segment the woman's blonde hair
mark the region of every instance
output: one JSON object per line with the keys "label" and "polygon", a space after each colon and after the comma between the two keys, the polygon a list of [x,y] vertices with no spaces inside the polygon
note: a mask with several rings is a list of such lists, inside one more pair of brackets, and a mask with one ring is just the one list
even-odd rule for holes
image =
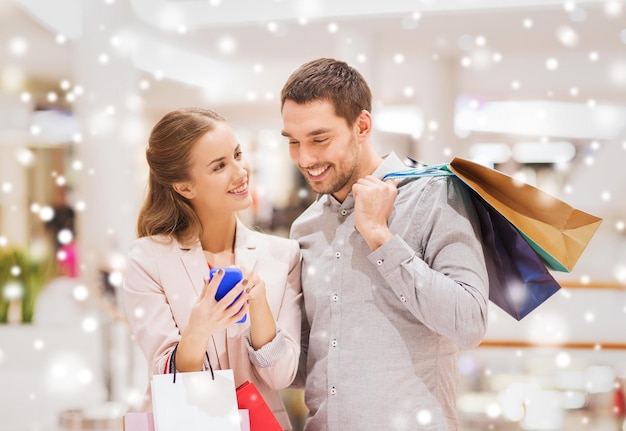
{"label": "woman's blonde hair", "polygon": [[146,153],[146,158],[149,168],[148,192],[137,220],[137,233],[139,237],[158,235],[164,235],[176,238],[180,242],[192,241],[202,234],[202,225],[191,205],[190,201],[175,191],[172,184],[190,180],[189,174],[192,161],[192,151],[197,141],[208,132],[215,129],[216,122],[226,120],[209,109],[193,107],[179,109],[168,113],[152,128]]}

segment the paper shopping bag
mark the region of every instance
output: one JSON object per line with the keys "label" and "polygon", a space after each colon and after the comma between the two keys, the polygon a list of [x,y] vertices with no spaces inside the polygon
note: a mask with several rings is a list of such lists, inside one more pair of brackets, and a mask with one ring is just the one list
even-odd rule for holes
{"label": "paper shopping bag", "polygon": [[448,168],[483,199],[515,226],[551,269],[566,272],[571,271],[594,234],[601,224],[602,219],[577,209],[549,194],[533,186],[519,181],[501,172],[461,158],[454,158]]}
{"label": "paper shopping bag", "polygon": [[383,179],[434,176],[454,176],[468,187],[481,224],[482,240],[489,277],[489,299],[519,321],[557,291],[560,287],[548,271],[547,267],[562,271],[571,270],[600,224],[601,219],[576,209],[548,194],[530,185],[518,182],[511,177],[490,168],[456,157],[451,163],[414,168],[386,175]]}
{"label": "paper shopping bag", "polygon": [[239,409],[241,431],[251,431],[250,424],[249,411],[246,409]]}
{"label": "paper shopping bag", "polygon": [[129,412],[124,415],[123,420],[123,431],[155,431],[153,416],[153,412]]}
{"label": "paper shopping bag", "polygon": [[236,391],[239,409],[246,409],[249,411],[250,431],[282,431],[282,427],[265,401],[255,385],[251,381],[247,381],[240,385]]}
{"label": "paper shopping bag", "polygon": [[177,372],[173,374],[161,374],[152,376],[152,397],[155,427],[156,431],[205,431],[209,430],[232,431],[240,431],[240,417],[238,408],[233,374],[232,370],[216,370],[212,372]]}
{"label": "paper shopping bag", "polygon": [[470,192],[473,198],[474,205],[480,223],[484,256],[489,278],[489,299],[514,318],[520,320],[558,291],[560,286],[549,272],[541,258],[527,242],[517,229],[501,214],[487,204],[476,194]]}
{"label": "paper shopping bag", "polygon": [[[153,413],[151,412],[127,412],[123,418],[123,431],[155,431]],[[249,418],[249,412],[245,409],[239,409],[240,423],[240,431],[250,431]]]}

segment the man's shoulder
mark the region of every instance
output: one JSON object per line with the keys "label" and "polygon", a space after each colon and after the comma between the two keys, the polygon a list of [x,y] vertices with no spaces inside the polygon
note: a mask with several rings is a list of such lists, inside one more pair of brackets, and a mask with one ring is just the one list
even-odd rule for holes
{"label": "man's shoulder", "polygon": [[426,198],[434,193],[445,193],[449,181],[451,177],[447,176],[425,176],[423,177],[403,179],[398,185],[398,196],[402,196],[403,199],[418,199],[422,197]]}
{"label": "man's shoulder", "polygon": [[270,248],[289,248],[295,241],[289,238],[275,234],[271,233],[267,233],[259,230],[251,230],[250,234],[257,244],[258,245],[264,245]]}
{"label": "man's shoulder", "polygon": [[293,224],[295,224],[303,222],[319,216],[324,212],[324,203],[327,198],[327,195],[321,195],[307,207],[304,210],[294,221]]}
{"label": "man's shoulder", "polygon": [[328,196],[323,195],[308,206],[291,224],[290,237],[297,240],[302,236],[313,231],[318,231],[323,225],[322,218],[327,207],[323,202]]}

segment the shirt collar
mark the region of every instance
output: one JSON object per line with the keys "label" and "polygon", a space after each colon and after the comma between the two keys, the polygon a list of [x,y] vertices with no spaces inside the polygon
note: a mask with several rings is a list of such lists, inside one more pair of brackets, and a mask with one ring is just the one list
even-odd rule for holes
{"label": "shirt collar", "polygon": [[402,160],[393,152],[391,152],[384,156],[383,157],[383,161],[377,168],[372,175],[376,177],[380,178],[386,174],[393,172],[404,170],[408,168],[406,164],[402,162]]}

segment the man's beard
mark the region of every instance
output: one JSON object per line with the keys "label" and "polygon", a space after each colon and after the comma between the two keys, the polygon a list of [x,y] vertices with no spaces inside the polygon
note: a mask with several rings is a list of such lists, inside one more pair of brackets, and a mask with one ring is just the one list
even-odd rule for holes
{"label": "man's beard", "polygon": [[[327,194],[331,195],[343,190],[352,182],[356,181],[356,176],[358,164],[357,157],[353,157],[353,162],[349,169],[345,170],[340,174],[340,170],[338,170],[334,164],[330,164],[329,170],[333,170],[336,176],[329,185],[324,185],[323,183],[308,181],[310,186],[313,190],[315,192],[319,194]],[[307,176],[307,172],[303,171],[304,175]]]}

